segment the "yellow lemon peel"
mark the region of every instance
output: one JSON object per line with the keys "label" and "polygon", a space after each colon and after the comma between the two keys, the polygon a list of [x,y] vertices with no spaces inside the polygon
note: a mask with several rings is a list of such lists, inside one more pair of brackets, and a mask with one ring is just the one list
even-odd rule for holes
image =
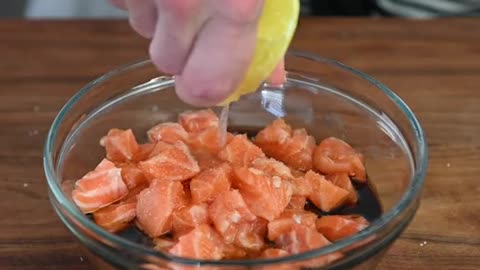
{"label": "yellow lemon peel", "polygon": [[299,0],[265,0],[263,11],[258,23],[256,47],[254,56],[244,78],[233,93],[219,105],[223,106],[238,100],[241,96],[255,91],[264,80],[272,73],[276,66],[285,54],[289,46],[295,32],[297,25],[300,9]]}

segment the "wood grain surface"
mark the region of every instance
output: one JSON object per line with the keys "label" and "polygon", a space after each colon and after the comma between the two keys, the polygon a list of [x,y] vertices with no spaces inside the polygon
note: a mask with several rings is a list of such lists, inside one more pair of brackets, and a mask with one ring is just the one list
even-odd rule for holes
{"label": "wood grain surface", "polygon": [[[430,21],[408,21],[393,19],[302,19],[293,47],[306,50],[339,60],[374,76],[393,88],[414,110],[426,131],[430,148],[430,164],[421,206],[413,222],[387,253],[379,265],[379,270],[422,269],[450,269],[467,270],[480,269],[480,19],[446,19]],[[0,222],[0,270],[50,270],[55,269],[86,270],[92,268],[74,240],[54,214],[49,203],[42,165],[42,152],[45,136],[56,113],[75,91],[97,76],[117,66],[147,57],[147,41],[140,38],[131,31],[126,21],[5,21],[0,22],[0,208],[3,212]]]}

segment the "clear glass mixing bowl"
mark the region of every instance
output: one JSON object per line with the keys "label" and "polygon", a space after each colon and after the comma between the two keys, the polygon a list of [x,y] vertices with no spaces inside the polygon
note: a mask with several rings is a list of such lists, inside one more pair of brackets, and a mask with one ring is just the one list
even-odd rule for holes
{"label": "clear glass mixing bowl", "polygon": [[184,269],[185,265],[206,269],[280,269],[281,265],[291,270],[300,265],[316,266],[313,259],[327,254],[339,251],[346,253],[342,259],[320,269],[370,269],[374,268],[382,254],[410,223],[418,207],[427,165],[427,147],[422,129],[414,115],[404,102],[384,85],[367,75],[340,63],[307,53],[291,51],[285,60],[289,81],[281,88],[264,85],[254,94],[246,96],[230,107],[229,129],[255,132],[277,117],[283,117],[295,127],[305,127],[317,140],[329,136],[334,136],[344,139],[365,155],[367,171],[383,207],[383,214],[366,229],[357,234],[320,249],[277,259],[256,259],[229,261],[202,261],[179,258],[154,250],[137,239],[121,237],[103,230],[78,210],[72,201],[70,195],[73,179],[77,179],[95,166],[104,155],[104,150],[97,142],[111,128],[132,128],[140,140],[146,140],[146,130],[158,122],[175,121],[178,114],[193,108],[177,99],[174,89],[174,78],[159,74],[150,61],[144,61],[118,68],[98,78],[80,90],[62,109],[54,121],[47,138],[44,153],[44,166],[53,208],[69,230],[92,255],[91,261],[100,269]]}

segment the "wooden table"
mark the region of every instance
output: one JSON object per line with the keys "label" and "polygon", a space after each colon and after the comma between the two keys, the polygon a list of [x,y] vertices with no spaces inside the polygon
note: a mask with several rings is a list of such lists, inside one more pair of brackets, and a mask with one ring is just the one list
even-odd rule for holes
{"label": "wooden table", "polygon": [[[416,21],[365,19],[306,19],[301,22],[294,44],[295,48],[311,51],[343,62],[373,75],[394,89],[414,110],[426,131],[430,147],[430,166],[421,206],[416,217],[407,230],[386,254],[378,269],[450,269],[467,270],[480,269],[480,23],[480,19],[448,19],[433,21]],[[146,57],[147,42],[134,34],[125,21],[64,21],[60,22],[38,21],[0,21],[0,208],[4,212],[0,223],[0,270],[90,269],[89,263],[82,255],[73,239],[54,214],[49,203],[42,165],[42,150],[45,136],[56,113],[75,91],[92,79],[116,66]]]}

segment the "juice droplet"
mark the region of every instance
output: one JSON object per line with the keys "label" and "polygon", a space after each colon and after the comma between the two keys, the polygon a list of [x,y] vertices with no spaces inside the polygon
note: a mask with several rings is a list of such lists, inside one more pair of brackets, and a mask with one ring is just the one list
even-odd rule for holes
{"label": "juice droplet", "polygon": [[226,143],[227,131],[228,122],[229,110],[229,104],[227,104],[222,108],[219,121],[220,144],[220,145],[222,148],[224,147]]}

